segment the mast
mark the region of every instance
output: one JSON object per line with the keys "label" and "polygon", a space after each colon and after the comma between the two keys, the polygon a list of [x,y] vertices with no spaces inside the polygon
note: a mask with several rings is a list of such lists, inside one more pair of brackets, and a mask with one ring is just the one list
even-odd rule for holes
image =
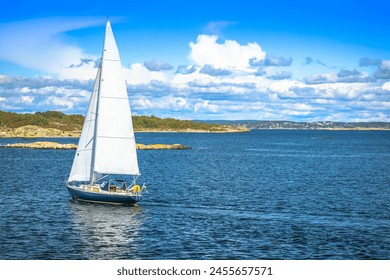
{"label": "mast", "polygon": [[107,16],[106,21],[106,25],[105,34],[103,42],[103,49],[99,66],[100,74],[98,78],[99,80],[99,85],[97,93],[97,100],[95,116],[95,123],[93,139],[93,146],[92,151],[91,166],[90,177],[91,179],[89,184],[94,185],[96,180],[95,164],[96,154],[96,148],[97,140],[96,142],[99,116],[99,108],[101,88],[101,82],[103,81],[102,76],[103,68],[104,54],[106,50],[105,48],[106,48],[105,44],[107,35],[107,28],[109,24],[109,21]]}
{"label": "mast", "polygon": [[96,173],[94,170],[95,165],[96,149],[96,139],[98,123],[99,115],[99,109],[100,89],[101,77],[102,69],[102,59],[99,66],[99,69],[100,75],[96,78],[99,79],[99,86],[97,92],[97,97],[95,115],[94,131],[93,138],[93,143],[91,161],[90,178],[90,185],[94,185],[96,178]]}

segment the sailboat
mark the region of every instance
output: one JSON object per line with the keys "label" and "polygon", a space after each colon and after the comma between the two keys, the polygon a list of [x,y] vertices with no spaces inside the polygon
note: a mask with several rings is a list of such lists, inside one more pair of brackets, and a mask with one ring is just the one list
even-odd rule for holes
{"label": "sailboat", "polygon": [[119,53],[110,23],[107,19],[106,25],[103,51],[89,103],[81,134],[71,170],[66,186],[73,200],[100,203],[132,205],[141,200],[143,191],[146,187],[145,183],[141,188],[136,182],[140,174],[137,156],[135,139],[131,115],[131,111],[127,94],[126,83],[122,71],[122,66]]}

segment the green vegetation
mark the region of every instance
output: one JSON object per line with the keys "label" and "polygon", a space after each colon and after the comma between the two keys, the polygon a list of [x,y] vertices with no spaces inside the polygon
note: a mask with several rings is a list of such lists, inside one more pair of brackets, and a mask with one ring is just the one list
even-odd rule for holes
{"label": "green vegetation", "polygon": [[179,131],[190,130],[213,131],[222,131],[226,129],[226,126],[216,125],[218,124],[212,124],[202,123],[186,120],[180,120],[172,118],[160,118],[153,116],[133,116],[133,124],[135,131],[152,131],[156,130],[163,131]]}
{"label": "green vegetation", "polygon": [[23,126],[30,125],[34,125],[45,128],[54,128],[59,129],[65,131],[70,131],[81,130],[84,119],[83,115],[67,115],[63,113],[55,111],[39,112],[32,114],[22,114],[0,111],[0,128],[17,128]]}
{"label": "green vegetation", "polygon": [[[67,115],[63,113],[54,111],[40,112],[33,114],[22,114],[0,111],[0,129],[13,129],[28,125],[35,125],[44,128],[54,128],[63,131],[81,131],[82,126],[85,118],[81,115]],[[163,119],[155,116],[134,116],[133,119],[134,131],[201,131],[222,132],[237,129],[226,125],[201,123],[187,120],[179,120],[172,118],[167,118]]]}

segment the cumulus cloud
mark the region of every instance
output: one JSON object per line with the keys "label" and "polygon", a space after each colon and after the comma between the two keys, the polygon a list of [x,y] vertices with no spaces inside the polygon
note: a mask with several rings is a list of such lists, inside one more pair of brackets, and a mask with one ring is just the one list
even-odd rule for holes
{"label": "cumulus cloud", "polygon": [[353,70],[339,70],[341,71],[337,74],[338,80],[338,82],[349,83],[363,83],[372,81],[371,77],[366,73],[364,73],[360,72],[355,69]]}
{"label": "cumulus cloud", "polygon": [[336,75],[340,78],[353,77],[360,76],[361,74],[360,72],[355,69],[353,70],[342,70]]}
{"label": "cumulus cloud", "polygon": [[245,69],[249,67],[249,60],[253,58],[257,60],[261,60],[265,58],[265,53],[257,43],[249,43],[245,45],[240,45],[237,41],[231,40],[226,40],[222,43],[219,43],[216,35],[208,36],[210,35],[199,35],[196,42],[190,42],[189,46],[191,49],[189,57],[196,65],[203,66],[207,64],[212,65],[217,68],[234,69]]}
{"label": "cumulus cloud", "polygon": [[177,67],[176,74],[181,74],[185,75],[193,73],[197,70],[197,67],[194,65],[180,65]]}
{"label": "cumulus cloud", "polygon": [[[258,43],[241,44],[233,40],[219,40],[217,36],[199,35],[196,42],[190,42],[188,63],[178,66],[174,72],[170,63],[159,60],[133,63],[123,69],[133,113],[191,119],[277,119],[312,121],[318,120],[349,121],[365,120],[390,121],[389,78],[390,60],[361,60],[356,67],[368,66],[365,70],[350,68],[327,73],[308,72],[309,70],[318,69],[317,65],[326,66],[320,60],[306,57],[305,71],[309,73],[304,80],[294,79],[295,65],[291,67],[293,59],[274,55],[266,55]],[[27,111],[58,110],[69,113],[85,113],[86,108],[93,85],[93,81],[74,76],[78,70],[83,71],[89,69],[96,75],[96,58],[86,55],[81,50],[75,58],[63,65],[61,76],[56,78],[44,77],[27,78],[4,75],[0,75],[0,110]],[[65,70],[70,71],[65,78]]]}
{"label": "cumulus cloud", "polygon": [[147,61],[144,62],[144,66],[150,71],[161,71],[172,70],[173,68],[173,66],[166,62],[161,60],[155,59]]}
{"label": "cumulus cloud", "polygon": [[379,66],[381,64],[381,60],[379,59],[374,59],[366,57],[362,58],[361,58],[359,62],[359,66],[367,67],[368,66]]}
{"label": "cumulus cloud", "polygon": [[383,60],[378,66],[378,67],[373,76],[378,79],[390,79],[390,60]]}
{"label": "cumulus cloud", "polygon": [[353,70],[349,70],[341,69],[337,74],[333,72],[328,73],[324,74],[313,74],[306,78],[305,77],[305,82],[308,84],[317,84],[338,83],[365,83],[373,81],[372,77],[371,77],[366,73],[359,72],[359,71],[355,69]]}
{"label": "cumulus cloud", "polygon": [[147,84],[151,82],[152,81],[160,81],[167,82],[170,78],[170,74],[166,73],[166,71],[151,71],[146,68],[144,64],[138,63],[133,63],[135,64],[131,64],[129,68],[125,68],[123,69],[126,80],[128,84]]}
{"label": "cumulus cloud", "polygon": [[100,59],[85,58],[81,58],[79,64],[72,64],[68,67],[71,68],[79,68],[87,65],[89,66],[93,66],[93,68],[98,68],[100,63]]}
{"label": "cumulus cloud", "polygon": [[12,110],[26,112],[32,112],[46,110],[58,110],[71,113],[85,113],[85,111],[93,84],[92,81],[68,80],[61,80],[41,77],[35,78],[25,78],[0,75],[0,98],[4,99],[0,106],[0,110]]}
{"label": "cumulus cloud", "polygon": [[271,54],[267,54],[263,60],[259,60],[255,58],[251,58],[249,61],[250,66],[254,67],[265,66],[290,66],[293,60],[292,57],[287,58]]}
{"label": "cumulus cloud", "polygon": [[[128,83],[128,91],[133,112],[137,114],[152,114],[164,117],[174,117],[204,119],[210,118],[235,119],[263,119],[318,120],[348,121],[352,120],[380,120],[385,121],[389,119],[390,102],[388,95],[390,88],[389,82],[376,86],[363,83],[326,83],[308,84],[291,79],[275,80],[253,75],[241,76],[212,76],[193,73],[189,75],[179,75],[183,77],[195,75],[184,84],[174,83],[173,79],[157,80],[146,78],[143,83]],[[58,110],[69,113],[85,113],[93,83],[74,80],[60,80],[44,78],[24,78],[0,75],[0,110],[29,111]],[[143,65],[138,64],[139,69],[144,69],[148,75],[164,74],[147,70]],[[351,73],[341,72],[340,76],[348,77],[357,73],[351,69]],[[338,74],[333,73],[333,79],[339,79]],[[360,113],[363,107],[365,113]]]}
{"label": "cumulus cloud", "polygon": [[382,85],[382,89],[386,91],[390,91],[390,82],[387,82]]}
{"label": "cumulus cloud", "polygon": [[206,74],[212,76],[226,76],[231,74],[232,72],[226,69],[216,68],[213,65],[207,64],[203,66],[203,68],[198,71],[202,74]]}
{"label": "cumulus cloud", "polygon": [[210,113],[214,113],[218,112],[219,108],[219,106],[215,104],[210,104],[210,101],[208,100],[202,100],[196,103],[195,102],[194,108],[194,112],[204,111],[205,112]]}
{"label": "cumulus cloud", "polygon": [[23,92],[27,90],[51,87],[65,87],[78,89],[85,90],[91,89],[93,85],[93,81],[88,80],[68,79],[64,80],[45,77],[37,77],[31,78],[19,76],[15,76],[1,75],[0,73],[0,91],[3,91],[7,89],[16,89],[14,88],[23,89]]}
{"label": "cumulus cloud", "polygon": [[305,82],[308,84],[320,84],[329,83],[333,83],[337,82],[337,75],[334,73],[329,73],[325,74],[313,74],[306,78],[305,77]]}
{"label": "cumulus cloud", "polygon": [[324,74],[313,74],[304,79],[307,84],[316,84],[339,83],[372,83],[390,79],[390,60],[384,60],[367,58],[363,58],[359,60],[359,66],[364,67],[371,67],[371,72],[362,72],[355,69],[351,70],[341,69],[337,74],[333,72],[328,73]]}
{"label": "cumulus cloud", "polygon": [[272,75],[268,76],[268,78],[275,80],[277,80],[288,79],[292,77],[292,73],[287,71],[280,71],[282,72],[278,72]]}
{"label": "cumulus cloud", "polygon": [[265,70],[261,68],[259,68],[254,74],[257,76],[265,76],[267,74]]}
{"label": "cumulus cloud", "polygon": [[372,78],[373,80],[377,80],[390,79],[390,60],[385,60],[369,58],[370,57],[364,57],[359,60],[359,66],[364,67],[370,67],[374,69],[375,69],[373,75],[372,73]]}

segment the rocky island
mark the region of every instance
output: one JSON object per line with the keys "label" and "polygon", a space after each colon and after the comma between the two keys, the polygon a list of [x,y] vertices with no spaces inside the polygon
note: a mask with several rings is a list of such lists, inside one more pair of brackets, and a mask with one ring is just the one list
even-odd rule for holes
{"label": "rocky island", "polygon": [[1,148],[23,148],[42,149],[76,149],[78,145],[72,144],[61,144],[56,142],[40,141],[39,142],[25,143],[5,144],[7,145],[1,146],[0,147]]}
{"label": "rocky island", "polygon": [[[0,144],[0,148],[22,148],[43,149],[77,149],[77,144],[61,144],[57,142],[43,141],[37,141],[39,142],[24,143],[20,143],[8,144],[1,146]],[[148,145],[140,144],[136,144],[137,149],[142,150],[187,150],[191,148],[181,144],[152,144]]]}

